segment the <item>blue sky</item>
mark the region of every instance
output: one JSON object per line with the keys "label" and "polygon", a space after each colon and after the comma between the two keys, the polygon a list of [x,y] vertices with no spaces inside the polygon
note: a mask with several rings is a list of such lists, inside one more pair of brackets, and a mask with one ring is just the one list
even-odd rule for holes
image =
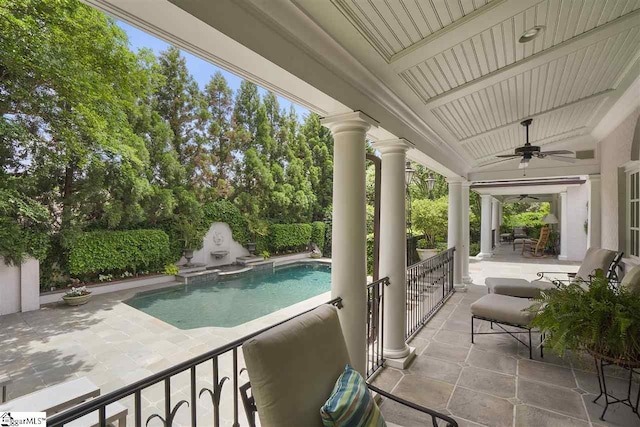
{"label": "blue sky", "polygon": [[[243,79],[227,71],[197,57],[185,51],[181,50],[183,56],[186,60],[187,67],[202,90],[216,71],[220,71],[226,79],[229,85],[235,93]],[[132,50],[136,51],[141,48],[145,47],[151,49],[157,56],[162,51],[168,48],[169,44],[130,25],[121,21],[117,21],[117,25],[127,33]],[[307,109],[279,96],[278,97],[280,107],[288,110],[291,104],[293,105],[300,120],[309,113]],[[259,87],[260,94],[264,95],[267,91]]]}

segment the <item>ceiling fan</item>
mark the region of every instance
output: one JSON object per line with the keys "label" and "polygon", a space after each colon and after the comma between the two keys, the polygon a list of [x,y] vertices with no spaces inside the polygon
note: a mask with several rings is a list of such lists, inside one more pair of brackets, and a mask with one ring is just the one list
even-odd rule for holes
{"label": "ceiling fan", "polygon": [[531,145],[529,141],[529,127],[534,119],[527,119],[519,123],[526,128],[526,142],[524,146],[518,147],[514,150],[514,154],[501,155],[495,156],[499,158],[513,158],[522,157],[519,166],[522,169],[527,167],[530,160],[534,157],[542,159],[546,158],[571,163],[575,163],[575,158],[562,156],[560,154],[571,155],[575,155],[574,152],[566,150],[559,150],[542,152],[539,146]]}
{"label": "ceiling fan", "polygon": [[517,202],[521,202],[526,199],[541,200],[537,197],[531,196],[527,194],[521,194],[523,195],[509,197],[504,200],[510,200],[515,199],[517,204]]}

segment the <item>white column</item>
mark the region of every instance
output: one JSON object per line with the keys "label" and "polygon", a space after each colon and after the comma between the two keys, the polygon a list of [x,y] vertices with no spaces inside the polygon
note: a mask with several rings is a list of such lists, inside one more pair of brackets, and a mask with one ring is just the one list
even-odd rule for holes
{"label": "white column", "polygon": [[380,249],[380,277],[390,277],[390,286],[385,289],[384,302],[384,344],[383,353],[386,358],[387,365],[402,369],[406,367],[415,354],[415,350],[406,345],[405,341],[406,319],[406,251],[405,166],[407,150],[414,146],[402,138],[375,142],[372,146],[381,152],[381,186]]}
{"label": "white column", "polygon": [[600,180],[600,174],[590,175],[588,183],[589,193],[588,218],[588,229],[587,248],[592,247],[597,248],[601,248],[601,203]]}
{"label": "white column", "polygon": [[[498,228],[503,225],[503,204],[504,203],[500,202],[498,204]],[[501,232],[497,233],[500,234],[500,233]]]}
{"label": "white column", "polygon": [[568,216],[567,195],[566,191],[560,193],[560,254],[558,257],[559,260],[567,260],[568,258],[567,252],[568,246]]}
{"label": "white column", "polygon": [[366,257],[365,142],[367,130],[378,125],[375,121],[360,111],[332,116],[322,119],[321,123],[332,131],[334,143],[333,199],[332,250],[333,255],[331,285],[332,298],[341,297],[343,306],[338,312],[352,367],[362,374],[366,376],[366,333],[367,301],[366,286],[367,282]]}
{"label": "white column", "polygon": [[455,247],[454,260],[454,273],[453,282],[456,287],[464,287],[462,280],[462,265],[463,261],[462,234],[462,192],[461,188],[462,180],[459,178],[448,178],[448,248]]}
{"label": "white column", "polygon": [[469,218],[470,210],[469,199],[471,182],[466,181],[462,183],[461,188],[462,235],[462,279],[463,283],[468,284],[472,283],[472,280],[469,274],[469,261],[470,239],[470,227]]}
{"label": "white column", "polygon": [[492,248],[493,246],[493,242],[498,243],[499,231],[499,201],[495,197],[492,201]]}
{"label": "white column", "polygon": [[493,197],[490,195],[481,195],[481,251],[478,255],[479,258],[488,258],[492,256],[492,241],[491,237],[492,229],[492,201]]}

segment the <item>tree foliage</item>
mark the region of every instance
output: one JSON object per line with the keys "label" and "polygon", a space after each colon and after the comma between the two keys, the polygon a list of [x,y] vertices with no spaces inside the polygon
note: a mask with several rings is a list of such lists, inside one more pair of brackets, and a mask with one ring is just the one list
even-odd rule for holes
{"label": "tree foliage", "polygon": [[435,248],[436,242],[441,241],[446,241],[448,221],[448,202],[447,197],[443,197],[433,200],[429,199],[415,200],[412,204],[412,222],[415,228],[425,235],[428,247]]}
{"label": "tree foliage", "polygon": [[[16,203],[5,200],[20,200],[38,211],[43,237],[51,234],[54,247],[46,261],[68,271],[69,254],[64,242],[79,232],[104,230],[161,229],[169,236],[171,254],[175,261],[185,243],[203,236],[214,217],[230,221],[234,234],[242,243],[255,238],[248,232],[263,229],[267,223],[307,223],[324,219],[331,202],[333,166],[333,139],[314,112],[300,120],[294,109],[283,110],[276,96],[245,80],[234,94],[221,72],[215,73],[202,88],[191,74],[179,49],[172,47],[156,55],[148,49],[131,50],[126,35],[112,18],[76,0],[5,0],[0,3],[0,191],[4,191],[0,221],[4,235],[2,254],[15,261],[24,253],[41,256],[21,226],[34,220],[15,212]],[[237,208],[243,221],[231,207]]]}

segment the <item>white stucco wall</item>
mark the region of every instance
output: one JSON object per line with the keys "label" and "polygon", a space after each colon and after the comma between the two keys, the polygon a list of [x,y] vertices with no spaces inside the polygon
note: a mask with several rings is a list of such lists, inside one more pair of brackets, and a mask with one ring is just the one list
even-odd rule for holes
{"label": "white stucco wall", "polygon": [[[194,256],[191,262],[197,264],[203,264],[209,266],[225,265],[234,263],[238,257],[249,255],[249,252],[239,243],[233,240],[232,236],[232,232],[228,224],[219,222],[215,222],[211,226],[204,238],[202,249],[195,251]],[[217,258],[212,255],[213,252],[226,252],[225,256]],[[182,257],[178,264],[181,265],[187,262]]]}
{"label": "white stucco wall", "polygon": [[577,261],[581,261],[584,257],[587,247],[587,233],[585,233],[584,224],[588,217],[588,209],[587,204],[589,197],[588,187],[586,183],[575,187],[570,187],[567,189],[568,223],[567,237],[568,241],[568,248],[567,252],[568,260]]}
{"label": "white stucco wall", "polygon": [[635,126],[640,113],[640,108],[631,113],[625,120],[598,144],[599,155],[601,160],[600,170],[601,176],[601,242],[604,249],[619,250],[620,237],[619,222],[619,200],[623,200],[622,190],[618,184],[618,167],[631,160],[631,149]]}
{"label": "white stucco wall", "polygon": [[28,258],[19,266],[7,265],[0,257],[0,315],[36,310],[40,309],[39,294],[39,262],[32,258]]}

